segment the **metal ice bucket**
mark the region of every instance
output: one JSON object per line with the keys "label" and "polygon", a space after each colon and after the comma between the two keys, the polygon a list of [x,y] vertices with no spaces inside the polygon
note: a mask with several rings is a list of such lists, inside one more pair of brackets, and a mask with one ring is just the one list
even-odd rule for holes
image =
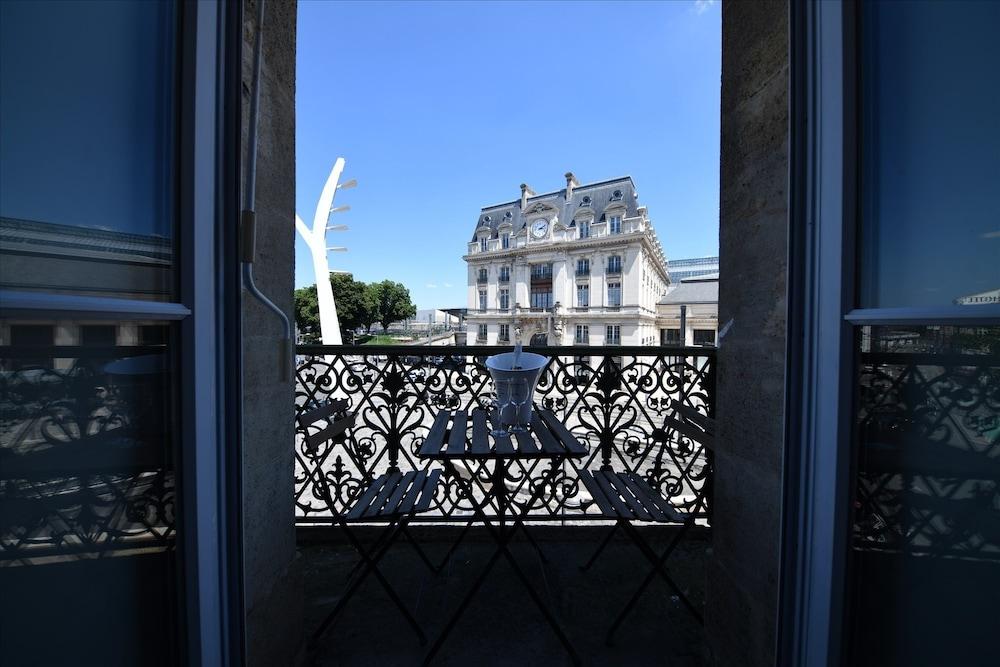
{"label": "metal ice bucket", "polygon": [[494,382],[496,393],[496,405],[501,429],[517,431],[527,430],[532,418],[532,399],[537,380],[550,358],[538,354],[522,352],[517,362],[519,368],[512,368],[516,354],[512,352],[495,355],[486,359],[486,365]]}

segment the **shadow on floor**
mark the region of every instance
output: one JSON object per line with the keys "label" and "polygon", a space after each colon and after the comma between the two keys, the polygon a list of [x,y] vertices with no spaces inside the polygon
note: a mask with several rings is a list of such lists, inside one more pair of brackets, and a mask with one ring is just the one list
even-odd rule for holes
{"label": "shadow on floor", "polygon": [[[536,591],[549,603],[585,665],[660,665],[691,667],[701,664],[702,628],[661,579],[655,579],[616,635],[615,646],[605,646],[606,630],[651,568],[635,547],[619,535],[590,570],[583,573],[577,566],[587,560],[608,527],[533,527],[532,532],[549,558],[546,565],[527,541],[514,541],[512,551]],[[570,659],[506,561],[501,559],[432,662],[441,666],[571,665]],[[374,578],[369,576],[311,656],[311,664],[321,667],[420,665],[427,651]],[[433,576],[406,542],[398,542],[382,562],[382,571],[420,622],[432,644],[492,554],[495,545],[482,531],[469,536],[440,574]],[[345,588],[348,574],[358,557],[342,540],[339,530],[310,529],[308,533],[300,532],[300,554],[306,590],[306,636],[310,636]],[[703,605],[707,532],[686,536],[667,564],[671,574],[696,606]],[[439,561],[457,534],[453,527],[414,527],[415,535],[435,562]],[[668,542],[672,528],[644,528],[644,534],[658,551]]]}

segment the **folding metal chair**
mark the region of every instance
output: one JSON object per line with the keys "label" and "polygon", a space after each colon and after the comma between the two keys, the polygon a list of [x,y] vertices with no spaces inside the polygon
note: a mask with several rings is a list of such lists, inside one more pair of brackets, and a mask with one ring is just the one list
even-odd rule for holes
{"label": "folding metal chair", "polygon": [[[403,473],[393,464],[387,471],[365,487],[345,514],[337,509],[326,477],[319,470],[315,476],[321,498],[330,508],[332,522],[343,530],[354,549],[359,553],[361,560],[350,575],[350,583],[341,598],[310,638],[309,647],[313,649],[369,574],[374,576],[417,634],[421,645],[426,645],[426,637],[416,620],[378,568],[378,563],[400,535],[405,536],[432,573],[437,571],[408,530],[407,525],[412,517],[429,509],[440,478],[440,470],[422,470]],[[355,417],[347,412],[348,404],[347,400],[334,400],[327,404],[301,413],[298,418],[300,429],[304,432],[306,445],[314,452],[326,442],[339,443],[346,441],[346,431],[353,425]],[[365,548],[348,525],[352,523],[377,523],[386,522],[387,526],[370,550]]]}
{"label": "folding metal chair", "polygon": [[[665,563],[684,535],[694,524],[699,510],[706,502],[711,487],[706,483],[702,488],[691,511],[683,513],[638,475],[630,472],[616,472],[607,465],[596,471],[582,470],[578,473],[604,517],[615,519],[615,524],[588,562],[580,568],[586,570],[591,567],[618,529],[622,528],[653,567],[609,629],[606,639],[607,644],[611,645],[615,633],[654,578],[660,576],[699,622],[703,622],[702,616],[672,578],[665,567]],[[714,445],[715,421],[675,401],[672,405],[674,416],[666,415],[664,427],[668,431],[673,430],[682,436],[705,447],[709,466]],[[634,521],[682,524],[663,552],[658,555],[632,524]]]}

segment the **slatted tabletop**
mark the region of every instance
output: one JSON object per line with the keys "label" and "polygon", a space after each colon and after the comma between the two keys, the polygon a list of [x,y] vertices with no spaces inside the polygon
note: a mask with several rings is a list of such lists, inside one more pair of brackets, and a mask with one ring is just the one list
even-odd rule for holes
{"label": "slatted tabletop", "polygon": [[491,434],[492,424],[495,414],[482,409],[473,409],[471,415],[466,411],[442,411],[438,413],[429,432],[418,453],[419,457],[438,460],[447,459],[547,458],[581,458],[587,455],[587,450],[550,410],[537,410],[533,412],[530,432],[496,436]]}

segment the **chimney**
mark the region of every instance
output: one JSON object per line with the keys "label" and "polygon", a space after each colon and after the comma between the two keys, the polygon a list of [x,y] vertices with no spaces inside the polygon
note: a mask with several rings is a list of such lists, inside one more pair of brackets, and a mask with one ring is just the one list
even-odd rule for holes
{"label": "chimney", "polygon": [[521,210],[524,211],[527,205],[527,200],[529,196],[534,196],[536,193],[527,184],[523,183],[520,185],[521,193]]}
{"label": "chimney", "polygon": [[568,201],[572,199],[573,191],[574,187],[578,187],[580,185],[578,181],[572,172],[568,172],[565,174],[566,182],[566,192],[565,199]]}

